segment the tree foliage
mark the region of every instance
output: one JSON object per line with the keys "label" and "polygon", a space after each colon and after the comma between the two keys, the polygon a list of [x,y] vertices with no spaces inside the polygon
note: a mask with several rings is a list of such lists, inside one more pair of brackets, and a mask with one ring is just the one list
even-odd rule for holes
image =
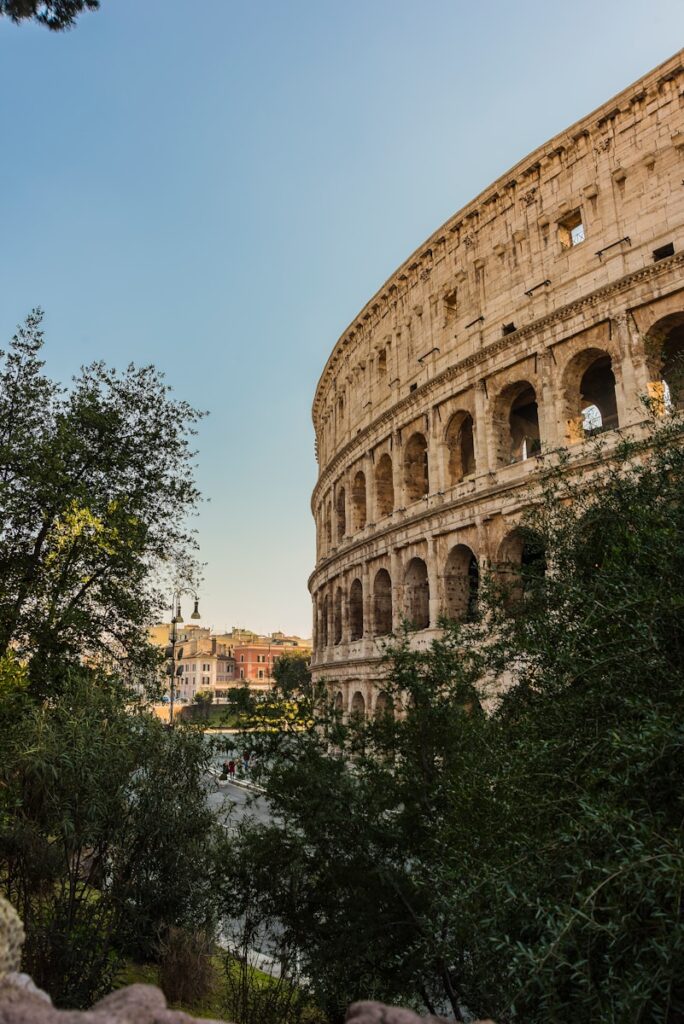
{"label": "tree foliage", "polygon": [[73,27],[78,17],[84,10],[91,11],[98,10],[100,5],[99,0],[0,0],[0,16],[9,17],[13,22],[17,23],[27,20],[33,20],[54,31],[60,31]]}
{"label": "tree foliage", "polygon": [[[25,928],[24,967],[58,1005],[85,1007],[112,987],[125,957],[154,958],[160,940],[171,927],[204,932],[215,925],[215,869],[224,835],[206,804],[205,779],[210,754],[201,734],[183,729],[168,730],[116,683],[85,668],[68,671],[58,699],[40,703],[27,698],[17,707],[20,682],[3,671],[0,706],[0,887],[22,916]],[[12,718],[2,713],[12,700]]]}
{"label": "tree foliage", "polygon": [[562,453],[534,495],[535,507],[524,527],[540,555],[522,576],[492,575],[485,582],[477,622],[446,624],[444,636],[427,651],[414,649],[409,633],[396,639],[387,654],[384,710],[372,718],[343,719],[329,698],[314,694],[297,727],[263,737],[260,773],[275,815],[271,825],[243,828],[226,882],[227,897],[236,911],[254,905],[296,955],[320,1002],[335,1020],[353,998],[373,998],[419,1005],[466,1020],[469,1013],[528,1024],[568,1020],[680,1022],[684,1013],[684,848],[684,679],[682,651],[684,592],[684,453],[679,419],[667,417],[645,442],[627,442],[584,473]]}
{"label": "tree foliage", "polygon": [[129,367],[121,374],[99,362],[83,368],[68,391],[46,377],[40,356],[43,343],[40,311],[33,311],[0,358],[0,656],[12,648],[29,662],[33,680],[50,676],[54,685],[57,665],[85,655],[101,661],[144,662],[150,653],[145,629],[159,611],[158,573],[175,560],[184,561],[194,541],[183,523],[198,503],[189,440],[200,415],[186,403],[172,399],[161,374],[152,367]]}

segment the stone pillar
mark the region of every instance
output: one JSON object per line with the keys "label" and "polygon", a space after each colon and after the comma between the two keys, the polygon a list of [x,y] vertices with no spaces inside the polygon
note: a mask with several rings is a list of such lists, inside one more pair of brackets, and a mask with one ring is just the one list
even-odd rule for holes
{"label": "stone pillar", "polygon": [[443,493],[445,489],[445,445],[443,441],[443,429],[436,410],[433,410],[430,420],[430,430],[428,438],[428,454],[429,494]]}
{"label": "stone pillar", "polygon": [[442,612],[442,598],[440,584],[441,573],[439,565],[438,540],[433,537],[427,537],[427,556],[426,561],[428,573],[429,593],[429,607],[430,627],[435,629]]}
{"label": "stone pillar", "polygon": [[642,399],[646,397],[659,399],[662,389],[659,381],[653,381],[653,371],[649,369],[644,339],[630,314],[620,314],[612,319],[612,330],[620,352],[620,384],[616,389],[619,424],[625,426],[643,421],[647,415]]}
{"label": "stone pillar", "polygon": [[478,475],[494,470],[496,466],[496,460],[491,449],[491,425],[489,421],[490,408],[486,390],[486,385],[484,381],[478,381],[475,390],[475,421],[474,421],[476,469]]}
{"label": "stone pillar", "polygon": [[392,460],[394,495],[394,504],[395,510],[399,508],[405,508],[406,502],[404,492],[403,455],[403,447],[401,443],[401,436],[400,431],[395,431],[393,439],[393,444],[391,456]]}
{"label": "stone pillar", "polygon": [[361,578],[363,589],[363,639],[372,637],[372,608],[371,577],[370,571],[367,561],[363,566]]}
{"label": "stone pillar", "polygon": [[392,586],[392,628],[395,633],[399,631],[401,627],[401,623],[404,612],[403,607],[403,559],[400,551],[394,550],[391,553],[391,570],[390,570]]}

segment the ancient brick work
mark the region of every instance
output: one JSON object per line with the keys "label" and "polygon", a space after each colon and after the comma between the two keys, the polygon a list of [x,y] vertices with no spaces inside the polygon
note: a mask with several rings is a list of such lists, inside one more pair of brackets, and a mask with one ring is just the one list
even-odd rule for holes
{"label": "ancient brick work", "polygon": [[547,452],[566,444],[574,461],[589,458],[587,436],[602,430],[609,446],[623,429],[636,430],[645,417],[640,395],[675,402],[677,357],[684,347],[684,57],[682,51],[609,102],[528,156],[436,231],[386,282],[336,343],[319,381],[313,407],[319,474],[311,503],[317,530],[317,563],[310,580],[314,611],[314,676],[330,681],[344,710],[372,711],[380,693],[378,660],[383,636],[405,616],[419,627],[415,644],[428,644],[441,615],[468,617],[476,600],[479,573],[489,565],[520,563],[527,555],[515,528]]}

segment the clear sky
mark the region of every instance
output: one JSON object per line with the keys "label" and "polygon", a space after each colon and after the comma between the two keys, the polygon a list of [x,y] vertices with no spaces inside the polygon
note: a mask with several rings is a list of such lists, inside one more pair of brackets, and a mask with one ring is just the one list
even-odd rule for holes
{"label": "clear sky", "polygon": [[201,594],[202,619],[220,629],[234,624],[311,635],[307,576],[314,563],[314,533],[309,503],[316,476],[310,409],[315,385],[336,338],[395,267],[441,223],[517,160],[675,52],[684,42],[683,0],[489,0],[338,0],[102,0],[100,13],[82,15],[75,30],[59,36],[33,25],[0,22],[0,340],[4,343],[31,306],[45,308],[48,368],[65,380],[85,361],[153,362],[165,371],[177,394],[211,413],[200,428],[198,477],[206,502],[197,523],[207,575]]}

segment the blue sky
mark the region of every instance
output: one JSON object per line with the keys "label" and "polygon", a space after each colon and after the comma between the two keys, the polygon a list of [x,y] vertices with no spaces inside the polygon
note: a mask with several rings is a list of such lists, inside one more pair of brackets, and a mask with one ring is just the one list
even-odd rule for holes
{"label": "blue sky", "polygon": [[200,429],[198,478],[207,501],[197,523],[207,573],[201,596],[204,621],[221,629],[232,624],[310,634],[310,606],[306,583],[314,561],[314,531],[308,503],[316,477],[310,409],[316,382],[336,338],[385,278],[437,226],[521,157],[671,55],[684,42],[684,4],[679,0],[576,0],[572,3],[368,0],[238,3],[233,0],[102,0],[101,12],[82,16],[75,30],[58,36],[36,26],[0,23],[0,340],[4,343],[31,306],[45,308],[48,368],[64,380],[95,357],[121,367],[132,360],[162,367],[178,395],[211,413]]}

